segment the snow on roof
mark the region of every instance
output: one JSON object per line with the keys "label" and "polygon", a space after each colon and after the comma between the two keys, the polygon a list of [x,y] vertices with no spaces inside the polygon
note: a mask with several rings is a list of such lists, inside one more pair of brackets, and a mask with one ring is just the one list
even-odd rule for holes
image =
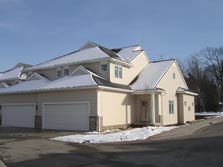
{"label": "snow on roof", "polygon": [[100,49],[98,47],[94,47],[92,48],[88,48],[71,53],[54,59],[41,63],[37,65],[35,65],[29,68],[27,68],[27,70],[32,69],[40,69],[45,68],[52,67],[65,64],[70,64],[76,62],[74,63],[80,62],[93,60],[98,59],[108,58],[111,56],[109,56]]}
{"label": "snow on roof", "polygon": [[0,84],[0,88],[5,88],[11,86],[7,84],[8,83],[3,82],[1,83]]}
{"label": "snow on roof", "polygon": [[25,81],[20,83],[4,89],[0,89],[0,94],[9,93],[29,92],[36,91],[41,91],[55,89],[64,89],[68,88],[81,87],[96,86],[97,84],[94,80],[92,76],[92,74],[88,74],[84,75],[80,75],[70,76],[65,77],[52,81],[50,81],[45,78],[40,78],[39,80],[35,80]]}
{"label": "snow on roof", "polygon": [[131,88],[134,90],[139,90],[152,89],[156,87],[156,86],[162,78],[171,65],[173,64],[174,60],[165,60],[167,61],[152,62],[146,66],[138,76],[137,80],[132,84],[131,83]]}
{"label": "snow on roof", "polygon": [[82,87],[95,86],[97,85],[93,78],[91,74],[87,74],[85,75],[81,75],[69,76],[53,81],[52,81],[48,84],[42,87],[41,89],[44,90],[56,89],[67,88]]}
{"label": "snow on roof", "polygon": [[130,62],[138,55],[140,54],[138,53],[141,53],[143,49],[142,48],[142,47],[137,45],[135,46],[134,46],[123,48],[122,47],[118,53],[120,55],[126,60],[129,62]]}
{"label": "snow on roof", "polygon": [[14,68],[5,72],[0,74],[0,81],[8,80],[17,79],[18,79],[24,67],[16,67],[18,68]]}
{"label": "snow on roof", "polygon": [[27,81],[19,83],[10,87],[2,89],[0,89],[0,94],[9,93],[25,92],[36,91],[38,90],[48,82],[45,80],[30,80],[32,81]]}

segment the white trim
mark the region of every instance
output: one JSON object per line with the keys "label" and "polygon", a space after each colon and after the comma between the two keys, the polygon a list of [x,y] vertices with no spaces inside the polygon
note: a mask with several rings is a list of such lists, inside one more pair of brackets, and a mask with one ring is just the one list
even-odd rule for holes
{"label": "white trim", "polygon": [[80,101],[82,102],[56,102],[42,103],[42,113],[41,111],[42,117],[42,129],[45,129],[45,109],[44,105],[59,105],[62,104],[60,105],[73,104],[88,104],[88,118],[89,118],[91,113],[90,112],[90,102],[88,102],[82,101],[84,102]]}
{"label": "white trim", "polygon": [[82,70],[82,71],[88,73],[86,74],[90,74],[90,73],[87,69],[80,65],[81,66],[79,66],[69,75],[72,76],[77,72],[77,71]]}
{"label": "white trim", "polygon": [[0,84],[0,89],[2,85],[3,87],[1,88],[6,88],[11,86],[7,84],[8,83],[2,82]]}
{"label": "white trim", "polygon": [[29,77],[28,77],[27,81],[31,81],[29,80],[34,76],[36,76],[39,80],[43,79],[47,79],[48,81],[48,79],[35,72],[36,73],[34,73]]}
{"label": "white trim", "polygon": [[119,88],[115,88],[103,86],[98,86],[99,89],[104,90],[109,90],[113,91],[122,92],[132,93],[134,91],[132,90],[123,89]]}
{"label": "white trim", "polygon": [[88,74],[96,76],[104,80],[106,80],[104,78],[88,70],[84,67],[83,66],[79,66],[69,75],[73,76],[78,70],[81,70],[87,73],[86,76]]}
{"label": "white trim", "polygon": [[[117,79],[123,79],[123,66],[118,64],[114,64],[114,77]],[[116,71],[116,67],[118,67],[118,76],[117,78],[115,73]],[[121,78],[119,74],[120,70],[120,67],[121,69]]]}
{"label": "white trim", "polygon": [[[173,62],[167,67],[167,68],[161,76],[154,86],[155,87],[158,85],[168,71],[169,71],[175,60],[170,60],[168,60]],[[166,61],[168,61],[167,59]],[[165,61],[165,60],[164,59],[164,61]],[[162,61],[161,60],[161,62],[162,62]],[[154,75],[155,75],[155,74],[154,73]]]}
{"label": "white trim", "polygon": [[[63,68],[63,76],[70,76],[70,70],[69,65],[65,66]],[[65,75],[64,71],[67,70],[68,70],[68,75]]]}
{"label": "white trim", "polygon": [[[5,104],[0,105],[2,106],[2,111],[1,109],[2,115],[2,126],[6,126],[4,125],[5,123],[4,117],[5,115],[5,111],[4,110],[5,106],[22,106],[23,105],[28,106],[26,105],[31,106],[33,105],[34,106],[38,105],[35,103],[13,103],[9,104],[11,103],[7,103]],[[36,108],[35,110],[35,116],[36,114]],[[34,129],[35,127],[35,122],[34,123]],[[35,121],[35,117],[34,120]]]}
{"label": "white trim", "polygon": [[153,89],[148,89],[146,90],[141,90],[133,91],[133,95],[149,94],[161,94],[167,92],[165,90]]}
{"label": "white trim", "polygon": [[36,103],[5,103],[7,104],[2,104],[2,106],[6,106],[13,105],[11,106],[20,105],[36,105]]}
{"label": "white trim", "polygon": [[[58,68],[57,66],[56,73],[56,78],[58,79],[63,77],[63,69],[60,65]],[[57,73],[59,70],[61,72],[61,76],[58,76]]]}
{"label": "white trim", "polygon": [[176,60],[175,59],[175,63],[178,70],[183,81],[187,89],[189,89],[184,77],[183,76],[182,72]]}

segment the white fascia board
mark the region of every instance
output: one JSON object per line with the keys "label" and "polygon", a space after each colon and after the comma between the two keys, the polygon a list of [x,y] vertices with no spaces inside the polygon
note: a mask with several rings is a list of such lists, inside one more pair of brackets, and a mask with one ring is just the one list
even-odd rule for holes
{"label": "white fascia board", "polygon": [[198,94],[193,92],[185,91],[179,91],[176,93],[181,94],[185,94],[194,96],[198,96]]}
{"label": "white fascia board", "polygon": [[73,90],[77,90],[92,89],[96,89],[99,87],[97,86],[86,86],[84,87],[67,88],[61,88],[55,89],[57,88],[51,89],[44,89],[36,90],[26,91],[22,91],[6,92],[0,93],[0,95],[9,94],[20,94],[35,93],[49,92],[60,91],[64,91]]}
{"label": "white fascia board", "polygon": [[132,93],[133,91],[134,90],[130,90],[118,88],[109,87],[103,86],[98,86],[98,89],[101,90],[108,90],[112,91],[121,92]]}
{"label": "white fascia board", "polygon": [[165,90],[151,89],[147,89],[145,90],[141,90],[133,91],[133,95],[149,94],[161,94],[167,92]]}
{"label": "white fascia board", "polygon": [[112,62],[117,63],[130,68],[131,67],[132,67],[134,66],[130,63],[119,60],[112,58],[110,58],[111,63]]}

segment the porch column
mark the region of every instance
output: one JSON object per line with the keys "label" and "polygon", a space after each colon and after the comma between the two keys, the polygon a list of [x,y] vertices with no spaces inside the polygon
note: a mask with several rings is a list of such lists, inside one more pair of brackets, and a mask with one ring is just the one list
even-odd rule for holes
{"label": "porch column", "polygon": [[153,92],[151,95],[151,124],[155,125],[155,96]]}

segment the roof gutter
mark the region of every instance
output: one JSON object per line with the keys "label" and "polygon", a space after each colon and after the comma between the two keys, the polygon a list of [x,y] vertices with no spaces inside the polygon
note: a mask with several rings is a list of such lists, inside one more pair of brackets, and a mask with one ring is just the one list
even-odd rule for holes
{"label": "roof gutter", "polygon": [[144,90],[139,90],[133,91],[133,93],[131,94],[135,95],[150,94],[162,94],[167,92],[165,90],[157,89],[146,89]]}
{"label": "roof gutter", "polygon": [[131,90],[116,88],[109,87],[103,86],[83,86],[85,87],[81,87],[67,88],[62,88],[46,89],[33,90],[29,91],[21,91],[5,92],[0,92],[0,95],[11,94],[18,94],[33,93],[51,92],[56,91],[61,91],[76,90],[92,89],[107,90],[119,92],[125,92],[130,93],[133,91]]}

